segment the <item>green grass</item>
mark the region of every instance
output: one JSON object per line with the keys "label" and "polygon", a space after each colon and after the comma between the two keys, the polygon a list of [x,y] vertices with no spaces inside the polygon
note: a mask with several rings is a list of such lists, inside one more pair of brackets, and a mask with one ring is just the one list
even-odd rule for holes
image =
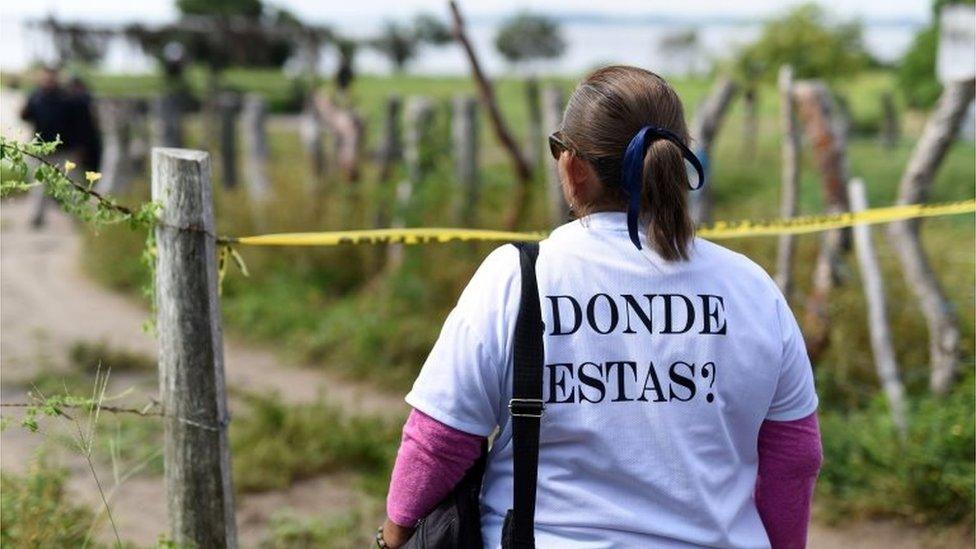
{"label": "green grass", "polygon": [[383,483],[387,481],[398,441],[399,427],[374,418],[349,416],[336,407],[322,401],[287,406],[278,396],[243,395],[244,410],[232,423],[230,432],[235,486],[238,491],[247,492],[286,488],[296,481],[329,472],[352,471],[361,474],[366,488],[373,491],[385,489]]}
{"label": "green grass", "polygon": [[[381,247],[240,249],[252,273],[248,279],[231,270],[223,288],[223,320],[230,331],[282,348],[282,353],[382,386],[404,390],[410,385],[465,282],[494,244],[448,244],[407,248],[404,265],[395,272],[382,270]],[[851,472],[850,453],[872,444],[894,460],[900,453],[888,440],[858,440],[861,429],[877,429],[884,416],[869,343],[864,298],[853,255],[847,257],[841,286],[830,297],[830,347],[818,361],[815,373],[822,404],[824,441],[852,441],[830,455],[823,472],[830,488],[821,488],[820,497],[836,508],[933,520],[931,500],[917,489],[884,492],[891,497],[869,499],[870,490],[900,479],[878,467]],[[375,166],[366,165],[362,182],[351,184],[330,178],[318,192],[308,190],[306,164],[295,132],[276,130],[271,133],[271,172],[276,191],[259,226],[241,191],[216,191],[218,229],[222,234],[371,227],[382,209],[391,207],[396,180],[377,182]],[[713,154],[716,219],[775,218],[778,209],[780,161],[777,93],[768,85],[759,91],[760,132],[755,157],[743,154],[742,106],[736,102],[722,129]],[[446,101],[454,94],[474,90],[466,78],[362,77],[352,92],[367,121],[369,143],[376,143],[381,102],[390,93],[431,95],[443,104],[434,138],[437,155],[432,170],[418,188],[409,226],[453,226],[451,207],[457,195],[445,145],[447,138]],[[972,215],[926,220],[923,235],[933,266],[958,314],[962,335],[962,370],[972,369],[974,353],[974,298],[976,253]],[[269,445],[266,456],[297,464],[284,474],[260,459],[235,454],[236,463],[251,459],[261,466],[240,474],[240,485],[267,488],[284,485],[299,477],[340,466],[327,456],[326,442],[302,442],[302,438],[327,426],[292,426],[287,414],[306,414],[303,422],[314,423],[309,411],[284,410],[279,403],[258,414],[246,440]],[[873,230],[886,285],[889,318],[901,371],[921,422],[928,425],[927,390],[927,332],[916,301],[909,290],[882,228]],[[894,150],[882,149],[872,134],[851,136],[848,152],[851,173],[865,180],[872,206],[890,205],[921,126],[922,113],[905,114],[905,137]],[[94,276],[113,286],[135,292],[146,280],[137,260],[142,238],[120,228],[86,238],[85,265]],[[508,208],[514,173],[482,119],[482,201],[470,226],[498,228]],[[931,200],[972,199],[976,177],[976,153],[971,143],[955,143],[939,170]],[[880,95],[893,86],[889,73],[867,73],[840,85],[859,128],[871,128],[880,111]],[[794,271],[797,286],[789,301],[801,319],[819,237],[800,236]],[[519,136],[525,132],[525,100],[520,82],[501,78],[497,89],[503,112]],[[800,213],[823,211],[819,179],[807,150],[803,152]],[[775,238],[722,241],[771,270],[775,254]],[[704,80],[675,80],[687,110],[692,112],[711,84]],[[546,229],[541,172],[525,228]],[[971,444],[943,454],[955,467],[975,459]],[[392,443],[384,436],[372,441],[374,468]],[[903,466],[921,465],[928,442],[918,438],[916,458]],[[972,501],[969,493],[949,491],[954,508]],[[289,433],[286,444],[259,435],[277,429]],[[962,398],[953,405],[973,416],[973,398]],[[146,197],[146,181],[141,179],[129,201]],[[268,74],[253,85],[279,85]],[[194,121],[191,142],[199,142],[199,125]],[[568,90],[573,81],[566,79],[557,81]],[[972,480],[971,468],[959,473]]]}
{"label": "green grass", "polygon": [[821,416],[825,463],[818,485],[819,496],[830,503],[821,507],[829,519],[837,520],[863,516],[890,516],[921,524],[953,525],[973,525],[976,502],[973,489],[974,468],[973,449],[976,442],[973,407],[974,378],[971,371],[947,398],[921,397],[912,400],[909,438],[904,445],[899,443],[880,395],[876,396],[866,409],[854,411],[826,410]]}
{"label": "green grass", "polygon": [[124,349],[115,348],[103,341],[94,342],[82,340],[77,340],[69,347],[68,354],[71,365],[78,370],[94,372],[99,367],[103,370],[108,369],[115,373],[128,372],[148,373],[155,375],[158,366],[154,359],[146,355]]}
{"label": "green grass", "polygon": [[304,549],[310,547],[329,549],[343,549],[351,547],[365,547],[376,544],[373,537],[378,519],[372,516],[368,517],[357,508],[337,516],[325,519],[319,518],[310,519],[293,516],[287,513],[280,513],[272,518],[267,537],[260,545],[261,549]]}
{"label": "green grass", "polygon": [[41,460],[24,474],[0,473],[0,508],[3,519],[0,523],[0,545],[7,547],[81,547],[86,540],[86,535],[95,517],[91,510],[72,501],[67,492],[66,483],[69,471],[52,467]]}

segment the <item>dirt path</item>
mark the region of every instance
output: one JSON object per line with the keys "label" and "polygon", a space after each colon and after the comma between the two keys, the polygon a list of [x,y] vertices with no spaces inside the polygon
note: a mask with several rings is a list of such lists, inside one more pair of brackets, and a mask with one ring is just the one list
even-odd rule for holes
{"label": "dirt path", "polygon": [[[78,265],[80,239],[76,234],[71,220],[53,209],[44,230],[34,231],[27,227],[28,205],[25,200],[4,201],[0,208],[0,300],[2,307],[0,318],[0,362],[3,366],[0,381],[4,385],[34,373],[39,362],[57,365],[74,341],[104,341],[109,347],[156,357],[156,342],[140,328],[150,314],[143,304],[105,289],[81,274]],[[282,360],[269,350],[256,347],[229,336],[225,342],[226,374],[230,387],[261,392],[277,392],[291,402],[311,401],[320,396],[353,412],[389,416],[401,416],[407,408],[400,395],[380,392],[369,386],[330,376],[322,370],[282,364]]]}
{"label": "dirt path", "polygon": [[[52,209],[46,227],[39,232],[27,228],[28,205],[24,199],[0,203],[0,397],[5,402],[24,400],[23,382],[41,368],[65,368],[68,348],[77,341],[105,342],[108,347],[155,357],[156,349],[153,337],[140,329],[149,312],[142,303],[110,292],[85,277],[79,270],[80,240],[70,219]],[[407,411],[400,395],[386,394],[358,383],[352,383],[317,370],[285,364],[269,350],[257,348],[231,337],[225,341],[226,376],[231,387],[262,392],[276,391],[290,402],[314,401],[319,395],[355,413],[400,417]],[[341,512],[362,499],[348,475],[330,475],[303,481],[283,491],[240,497],[238,515],[242,546],[255,547],[264,534],[269,519],[280,510],[291,508],[310,516]],[[165,529],[165,503],[161,478],[135,477],[120,485],[111,502],[123,539],[150,546]],[[27,469],[45,438],[12,426],[0,433],[0,459],[3,469],[21,472]],[[69,486],[82,499],[98,509],[97,490],[82,458],[68,453],[61,462],[71,471]],[[142,404],[156,391],[151,379],[139,384],[131,399]],[[102,478],[111,479],[110,471],[99,471]],[[110,532],[104,527],[100,535],[107,540]]]}

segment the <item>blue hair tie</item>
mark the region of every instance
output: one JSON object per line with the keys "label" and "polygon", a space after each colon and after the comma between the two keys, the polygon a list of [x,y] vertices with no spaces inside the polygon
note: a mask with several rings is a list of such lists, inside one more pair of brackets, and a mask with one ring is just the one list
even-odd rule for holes
{"label": "blue hair tie", "polygon": [[696,170],[698,177],[698,184],[690,189],[699,190],[705,183],[704,169],[701,163],[694,153],[684,144],[679,136],[666,129],[651,125],[646,125],[637,132],[628,145],[624,157],[622,167],[622,185],[628,196],[627,222],[630,239],[638,249],[642,249],[638,231],[638,226],[642,186],[644,157],[651,142],[659,138],[667,139],[679,147],[683,156]]}

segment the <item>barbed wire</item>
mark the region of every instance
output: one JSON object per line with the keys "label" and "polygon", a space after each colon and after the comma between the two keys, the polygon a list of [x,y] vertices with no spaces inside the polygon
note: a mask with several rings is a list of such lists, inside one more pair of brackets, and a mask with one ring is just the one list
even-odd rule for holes
{"label": "barbed wire", "polygon": [[74,419],[69,415],[65,413],[60,409],[98,410],[111,413],[124,414],[130,414],[142,417],[157,417],[167,419],[173,419],[184,424],[212,432],[220,432],[230,424],[230,415],[218,422],[217,426],[175,415],[167,414],[162,410],[151,410],[155,407],[160,407],[160,403],[155,399],[151,399],[151,402],[142,408],[137,408],[109,405],[98,405],[88,402],[51,404],[45,401],[41,401],[34,403],[26,402],[0,403],[0,408],[37,408],[52,405],[56,414],[61,415],[69,419]]}

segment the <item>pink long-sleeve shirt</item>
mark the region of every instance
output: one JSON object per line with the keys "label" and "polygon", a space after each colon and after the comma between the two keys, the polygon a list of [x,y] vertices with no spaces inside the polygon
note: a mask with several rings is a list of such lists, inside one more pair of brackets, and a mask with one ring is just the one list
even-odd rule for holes
{"label": "pink long-sleeve shirt", "polygon": [[[779,422],[766,420],[762,425],[758,437],[759,466],[755,494],[756,505],[773,549],[805,548],[814,485],[822,460],[822,453],[818,423],[815,413],[799,420]],[[405,527],[411,527],[445,497],[479,456],[483,438],[452,428],[416,410],[412,410],[404,427],[402,439],[392,475],[386,510],[391,521]]]}

